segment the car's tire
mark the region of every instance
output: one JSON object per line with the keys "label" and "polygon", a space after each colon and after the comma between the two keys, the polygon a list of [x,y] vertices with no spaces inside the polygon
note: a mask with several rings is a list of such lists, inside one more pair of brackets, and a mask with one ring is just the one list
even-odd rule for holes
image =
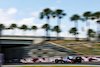
{"label": "car's tire", "polygon": [[81,63],[82,61],[80,59],[78,63]]}
{"label": "car's tire", "polygon": [[56,61],[55,59],[55,63],[58,63],[57,59]]}
{"label": "car's tire", "polygon": [[62,60],[59,60],[58,63],[66,63]]}
{"label": "car's tire", "polygon": [[82,58],[80,57],[76,57],[75,60],[75,62],[81,63],[82,62]]}
{"label": "car's tire", "polygon": [[72,63],[77,63],[75,61]]}

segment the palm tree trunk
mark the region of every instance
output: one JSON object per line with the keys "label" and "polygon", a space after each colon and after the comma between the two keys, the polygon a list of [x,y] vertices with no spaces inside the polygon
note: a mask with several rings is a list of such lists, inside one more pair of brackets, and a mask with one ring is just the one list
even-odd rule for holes
{"label": "palm tree trunk", "polygon": [[26,29],[24,32],[25,36],[26,34]]}
{"label": "palm tree trunk", "polygon": [[12,28],[12,35],[14,35],[13,31],[14,31]]}
{"label": "palm tree trunk", "polygon": [[79,22],[75,21],[75,26],[78,31],[78,23]]}
{"label": "palm tree trunk", "polygon": [[[59,17],[57,19],[57,26],[59,26],[60,22]],[[58,39],[59,35],[58,37],[58,31],[57,34],[57,41]]]}
{"label": "palm tree trunk", "polygon": [[25,35],[26,34],[24,29],[23,31],[23,35]]}
{"label": "palm tree trunk", "polygon": [[47,42],[48,38],[48,30],[46,28],[46,39],[45,39]]}
{"label": "palm tree trunk", "polygon": [[33,37],[34,35],[34,29],[33,31]]}
{"label": "palm tree trunk", "polygon": [[58,39],[58,31],[57,33],[57,41]]}
{"label": "palm tree trunk", "polygon": [[[78,23],[79,22],[75,21],[75,27],[77,30],[78,32]],[[78,34],[76,32],[75,37],[75,39],[78,40]]]}
{"label": "palm tree trunk", "polygon": [[[58,16],[57,20],[57,24],[59,27],[60,30],[61,20]],[[57,40],[59,40],[59,35],[57,33]]]}
{"label": "palm tree trunk", "polygon": [[35,31],[35,37],[36,35],[36,29]]}
{"label": "palm tree trunk", "polygon": [[15,32],[13,28],[12,30],[12,34],[13,36]]}
{"label": "palm tree trunk", "polygon": [[59,40],[59,33],[57,31],[57,40]]}
{"label": "palm tree trunk", "polygon": [[98,22],[97,24],[97,42],[100,38],[99,39],[100,36],[99,31],[100,25],[99,27],[100,24]]}
{"label": "palm tree trunk", "polygon": [[61,25],[61,21],[58,16],[57,21],[57,25],[60,26]]}
{"label": "palm tree trunk", "polygon": [[0,28],[0,37],[2,34],[2,30]]}
{"label": "palm tree trunk", "polygon": [[[90,29],[90,22],[87,22],[86,25],[88,29],[87,28],[87,32],[88,34],[88,30]],[[87,34],[87,41],[91,39],[90,38]]]}
{"label": "palm tree trunk", "polygon": [[89,30],[90,28],[90,22],[87,22],[86,25],[88,28]]}
{"label": "palm tree trunk", "polygon": [[[47,40],[50,40],[50,30],[48,29],[46,30],[47,34],[46,32]],[[47,23],[49,26],[50,22],[49,18],[47,18],[47,19]]]}

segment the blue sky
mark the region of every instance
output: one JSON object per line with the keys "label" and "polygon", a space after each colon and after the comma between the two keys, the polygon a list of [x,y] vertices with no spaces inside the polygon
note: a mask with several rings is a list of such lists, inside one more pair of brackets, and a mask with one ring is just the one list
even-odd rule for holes
{"label": "blue sky", "polygon": [[[74,22],[70,21],[70,17],[74,14],[78,14],[81,15],[85,12],[88,11],[95,12],[100,11],[100,0],[0,0],[0,23],[2,23],[6,25],[7,26],[8,26],[13,23],[19,24],[17,25],[20,26],[23,24],[25,24],[29,26],[30,28],[33,25],[35,25],[39,27],[39,28],[45,23],[46,23],[45,19],[41,20],[39,18],[39,13],[45,8],[51,8],[53,10],[60,9],[64,10],[65,14],[66,13],[68,14],[60,21],[62,21],[61,25],[62,33],[60,33],[60,36],[65,36],[65,37],[69,36],[72,37],[72,35],[68,33],[69,29],[73,27],[74,26]],[[78,21],[80,22],[78,22],[79,24],[79,33],[80,31],[79,37],[86,37],[86,32],[87,26],[86,28],[85,22]],[[50,25],[53,26],[55,26],[57,24],[56,19],[51,19],[50,21]],[[37,32],[37,37],[38,35],[43,36],[44,34],[44,30],[40,29]],[[3,33],[5,35],[10,35],[12,31],[13,30],[4,30]],[[96,32],[96,23],[92,22],[91,23],[91,28],[95,30]],[[21,29],[20,32],[21,30],[20,34],[18,31],[20,31],[17,29],[15,29],[16,35],[22,35],[22,31]],[[26,31],[26,35],[33,35],[34,32],[32,31]],[[56,33],[54,32],[50,34],[53,36],[56,36]],[[80,29],[84,28],[85,30],[83,31]],[[38,34],[41,32],[42,32],[42,34]],[[8,32],[10,33],[5,33]]]}

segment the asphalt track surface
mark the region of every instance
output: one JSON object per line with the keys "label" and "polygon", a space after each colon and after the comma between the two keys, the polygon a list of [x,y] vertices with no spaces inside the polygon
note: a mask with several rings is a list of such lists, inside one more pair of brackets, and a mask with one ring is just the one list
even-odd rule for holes
{"label": "asphalt track surface", "polygon": [[57,64],[64,65],[100,65],[100,62],[84,62],[80,63],[26,63],[28,64],[22,63],[7,63],[3,65],[59,65]]}
{"label": "asphalt track surface", "polygon": [[92,64],[86,64],[83,63],[79,64],[19,64],[21,65],[18,64],[14,65],[16,64],[12,65],[3,65],[0,67],[100,67],[100,65],[92,65],[94,64],[90,65]]}

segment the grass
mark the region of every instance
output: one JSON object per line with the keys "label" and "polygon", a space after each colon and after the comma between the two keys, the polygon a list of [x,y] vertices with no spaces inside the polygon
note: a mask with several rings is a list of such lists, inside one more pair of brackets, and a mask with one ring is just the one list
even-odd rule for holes
{"label": "grass", "polygon": [[70,46],[66,48],[69,48],[78,52],[82,53],[86,55],[100,55],[100,49],[97,49],[100,48],[100,47],[98,47],[97,48],[92,46],[93,47],[87,47],[83,45],[81,46],[74,46],[76,47]]}
{"label": "grass", "polygon": [[[87,55],[100,55],[100,46],[98,47],[97,48],[98,45],[96,43],[95,45],[91,45],[91,47],[81,46],[75,46],[79,48],[73,48],[71,49],[76,50]],[[100,45],[100,44],[99,43],[99,45]],[[97,47],[94,47],[95,46]]]}
{"label": "grass", "polygon": [[[85,41],[72,41],[71,39],[69,42],[68,40],[58,40],[58,41],[53,41],[54,43],[57,43],[57,44],[64,44],[64,45],[61,46],[65,46],[66,48],[69,48],[80,53],[84,54],[84,55],[100,55],[100,44],[94,43],[93,45],[91,45],[92,43],[88,43],[88,42],[86,43]],[[81,45],[77,45],[76,43],[78,43],[78,42],[82,42]],[[73,43],[73,44],[64,44],[64,43]],[[73,46],[73,45],[76,45],[76,46]],[[69,45],[68,47],[67,45]],[[74,43],[75,43],[75,44]],[[85,45],[84,45],[85,44]]]}

